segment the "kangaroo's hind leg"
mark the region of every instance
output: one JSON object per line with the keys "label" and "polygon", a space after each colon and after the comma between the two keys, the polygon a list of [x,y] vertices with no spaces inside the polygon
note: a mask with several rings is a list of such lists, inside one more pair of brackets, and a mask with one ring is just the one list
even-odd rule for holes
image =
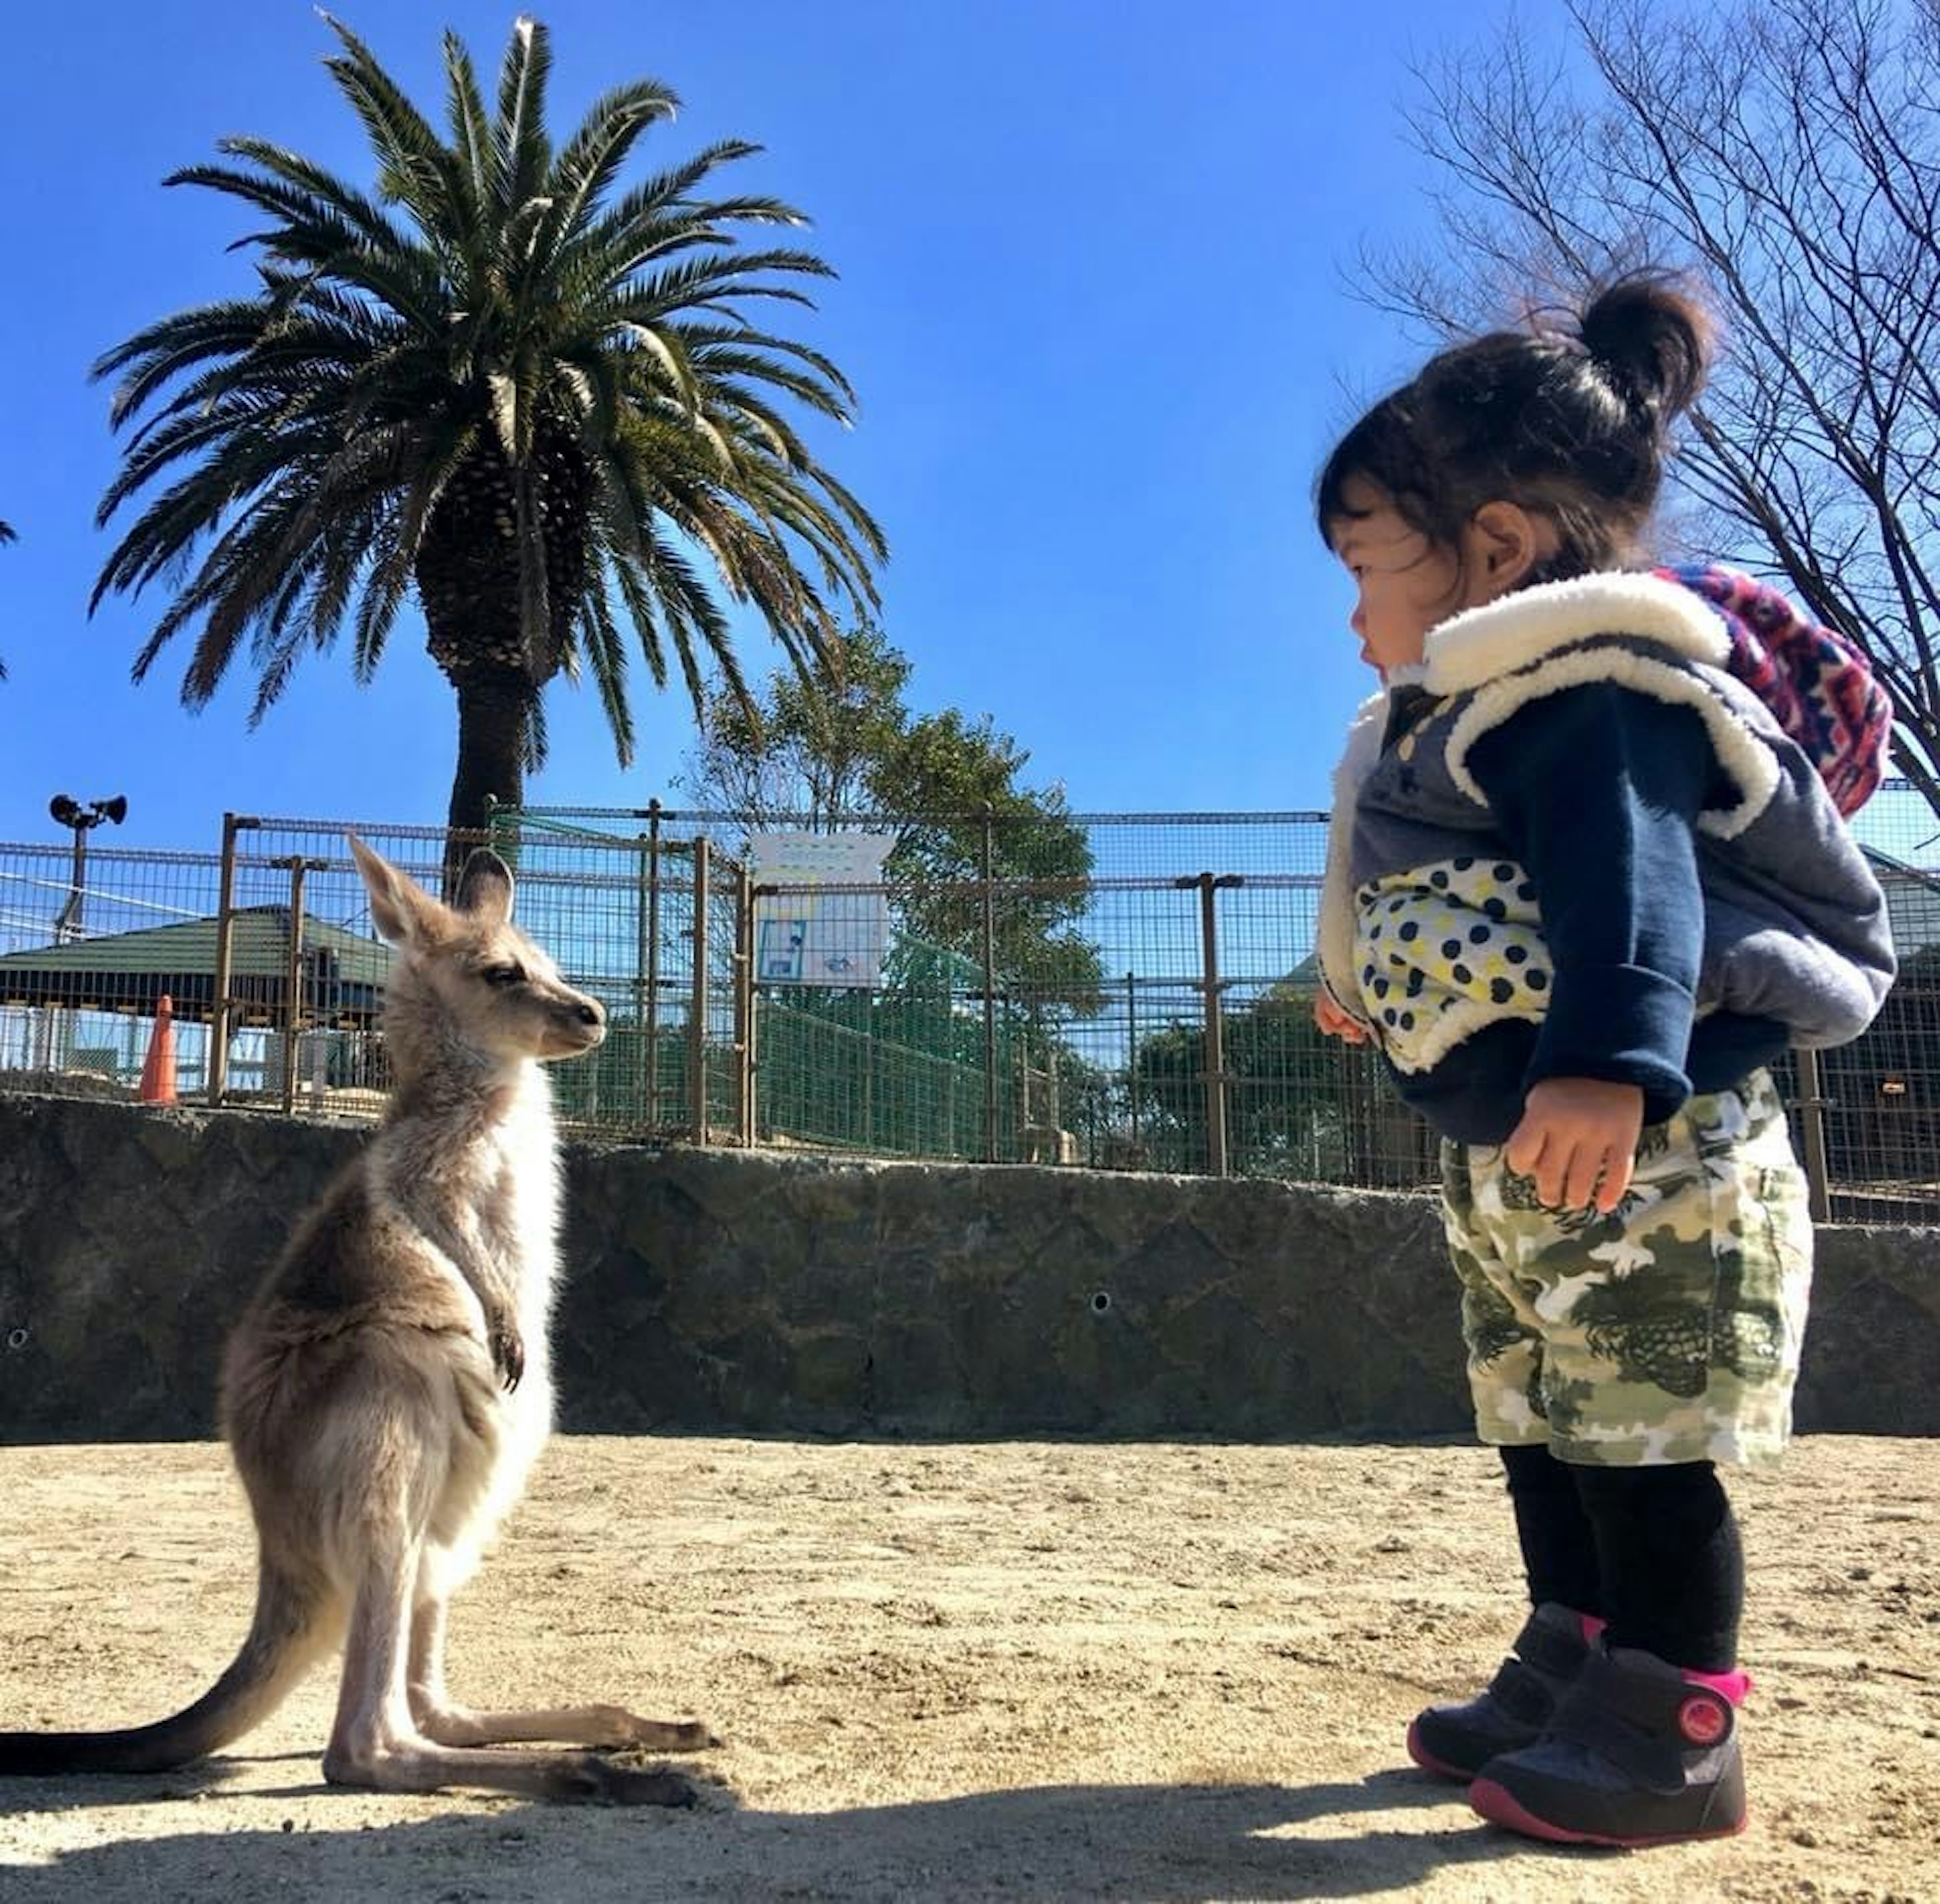
{"label": "kangaroo's hind leg", "polygon": [[690,1780],[671,1771],[638,1771],[615,1765],[591,1753],[529,1753],[453,1747],[424,1735],[413,1714],[407,1680],[419,1545],[398,1516],[391,1523],[381,1535],[374,1526],[351,1614],[338,1708],[323,1767],[330,1783],[384,1790],[429,1792],[452,1787],[492,1789],[547,1801],[592,1800],[666,1805],[691,1805],[696,1795]]}
{"label": "kangaroo's hind leg", "polygon": [[419,1730],[428,1738],[444,1745],[468,1747],[517,1742],[552,1741],[608,1749],[633,1747],[669,1752],[700,1751],[720,1741],[700,1722],[649,1719],[615,1705],[599,1703],[518,1711],[481,1711],[456,1704],[447,1696],[442,1664],[448,1603],[422,1579],[410,1632],[408,1685],[410,1709]]}
{"label": "kangaroo's hind leg", "polygon": [[427,1735],[414,1714],[410,1689],[414,1616],[431,1538],[434,1508],[449,1482],[454,1451],[464,1446],[436,1385],[413,1382],[401,1368],[379,1365],[340,1395],[336,1436],[323,1435],[328,1477],[313,1503],[350,1609],[338,1706],[322,1769],[329,1782],[387,1790],[426,1792],[454,1786],[502,1790],[534,1799],[679,1805],[693,1803],[695,1788],[679,1773],[621,1768],[593,1754],[460,1749]]}

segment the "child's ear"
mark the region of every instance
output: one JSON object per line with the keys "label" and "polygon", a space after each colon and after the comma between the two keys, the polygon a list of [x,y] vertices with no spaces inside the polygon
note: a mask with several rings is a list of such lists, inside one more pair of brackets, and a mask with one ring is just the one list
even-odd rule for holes
{"label": "child's ear", "polygon": [[1553,524],[1511,501],[1499,500],[1483,505],[1472,518],[1469,529],[1468,567],[1478,584],[1481,600],[1493,600],[1520,586],[1536,566],[1554,551],[1555,532]]}

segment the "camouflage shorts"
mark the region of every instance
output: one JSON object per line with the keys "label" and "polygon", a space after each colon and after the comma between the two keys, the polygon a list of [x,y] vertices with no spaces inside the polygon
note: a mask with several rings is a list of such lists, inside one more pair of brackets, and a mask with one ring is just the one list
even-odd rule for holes
{"label": "camouflage shorts", "polygon": [[1479,1433],[1491,1445],[1548,1444],[1560,1458],[1580,1463],[1621,1466],[1693,1461],[1755,1463],[1775,1458],[1786,1445],[1810,1289],[1813,1237],[1805,1182],[1792,1151],[1783,1105],[1769,1074],[1760,1070],[1737,1089],[1692,1098],[1675,1117],[1643,1133],[1633,1182],[1618,1210],[1608,1216],[1542,1208],[1532,1179],[1508,1169],[1500,1147],[1442,1145],[1444,1216],[1452,1254],[1463,1284],[1463,1320]]}

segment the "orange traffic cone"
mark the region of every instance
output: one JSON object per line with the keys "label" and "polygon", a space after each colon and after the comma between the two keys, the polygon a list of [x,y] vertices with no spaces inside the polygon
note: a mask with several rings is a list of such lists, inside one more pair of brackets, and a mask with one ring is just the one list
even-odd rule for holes
{"label": "orange traffic cone", "polygon": [[143,1068],[138,1096],[144,1103],[175,1104],[177,1101],[176,1071],[171,996],[164,994],[159,999],[155,1021]]}

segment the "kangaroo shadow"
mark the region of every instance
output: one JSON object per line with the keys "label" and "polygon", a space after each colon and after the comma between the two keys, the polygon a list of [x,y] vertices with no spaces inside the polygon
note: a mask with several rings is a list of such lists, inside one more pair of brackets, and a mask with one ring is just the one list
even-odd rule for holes
{"label": "kangaroo shadow", "polygon": [[[270,1822],[294,1792],[236,1793],[225,1810],[265,1809],[264,1824],[88,1845],[6,1873],[8,1904],[151,1904],[156,1897],[249,1899],[277,1893],[330,1898],[336,1904],[413,1894],[447,1904],[491,1904],[575,1893],[636,1899],[895,1900],[1002,1899],[1028,1904],[1107,1898],[1118,1904],[1210,1904],[1210,1900],[1348,1898],[1407,1893],[1441,1868],[1517,1860],[1523,1869],[1499,1881],[1528,1896],[1528,1865],[1560,1859],[1582,1876],[1582,1857],[1524,1842],[1480,1824],[1455,1789],[1411,1772],[1385,1771],[1365,1779],[1292,1788],[1269,1785],[1033,1787],[813,1814],[740,1809],[727,1794],[694,1813],[542,1807],[488,1800],[428,1820],[337,1828],[328,1817],[335,1795],[312,1785],[302,1829]],[[63,1781],[66,1806],[93,1802],[105,1780]],[[0,1808],[10,1809],[19,1783],[0,1784]],[[343,1795],[368,1814],[368,1795]]]}
{"label": "kangaroo shadow", "polygon": [[[8,1817],[96,1809],[120,1809],[220,1796],[250,1800],[321,1794],[328,1790],[319,1779],[302,1779],[302,1768],[315,1774],[321,1765],[319,1750],[307,1750],[209,1756],[167,1772],[0,1778],[0,1827]],[[250,1765],[288,1765],[298,1783],[276,1791],[257,1787],[231,1794],[225,1788]],[[11,1904],[11,1887],[0,1892]]]}

